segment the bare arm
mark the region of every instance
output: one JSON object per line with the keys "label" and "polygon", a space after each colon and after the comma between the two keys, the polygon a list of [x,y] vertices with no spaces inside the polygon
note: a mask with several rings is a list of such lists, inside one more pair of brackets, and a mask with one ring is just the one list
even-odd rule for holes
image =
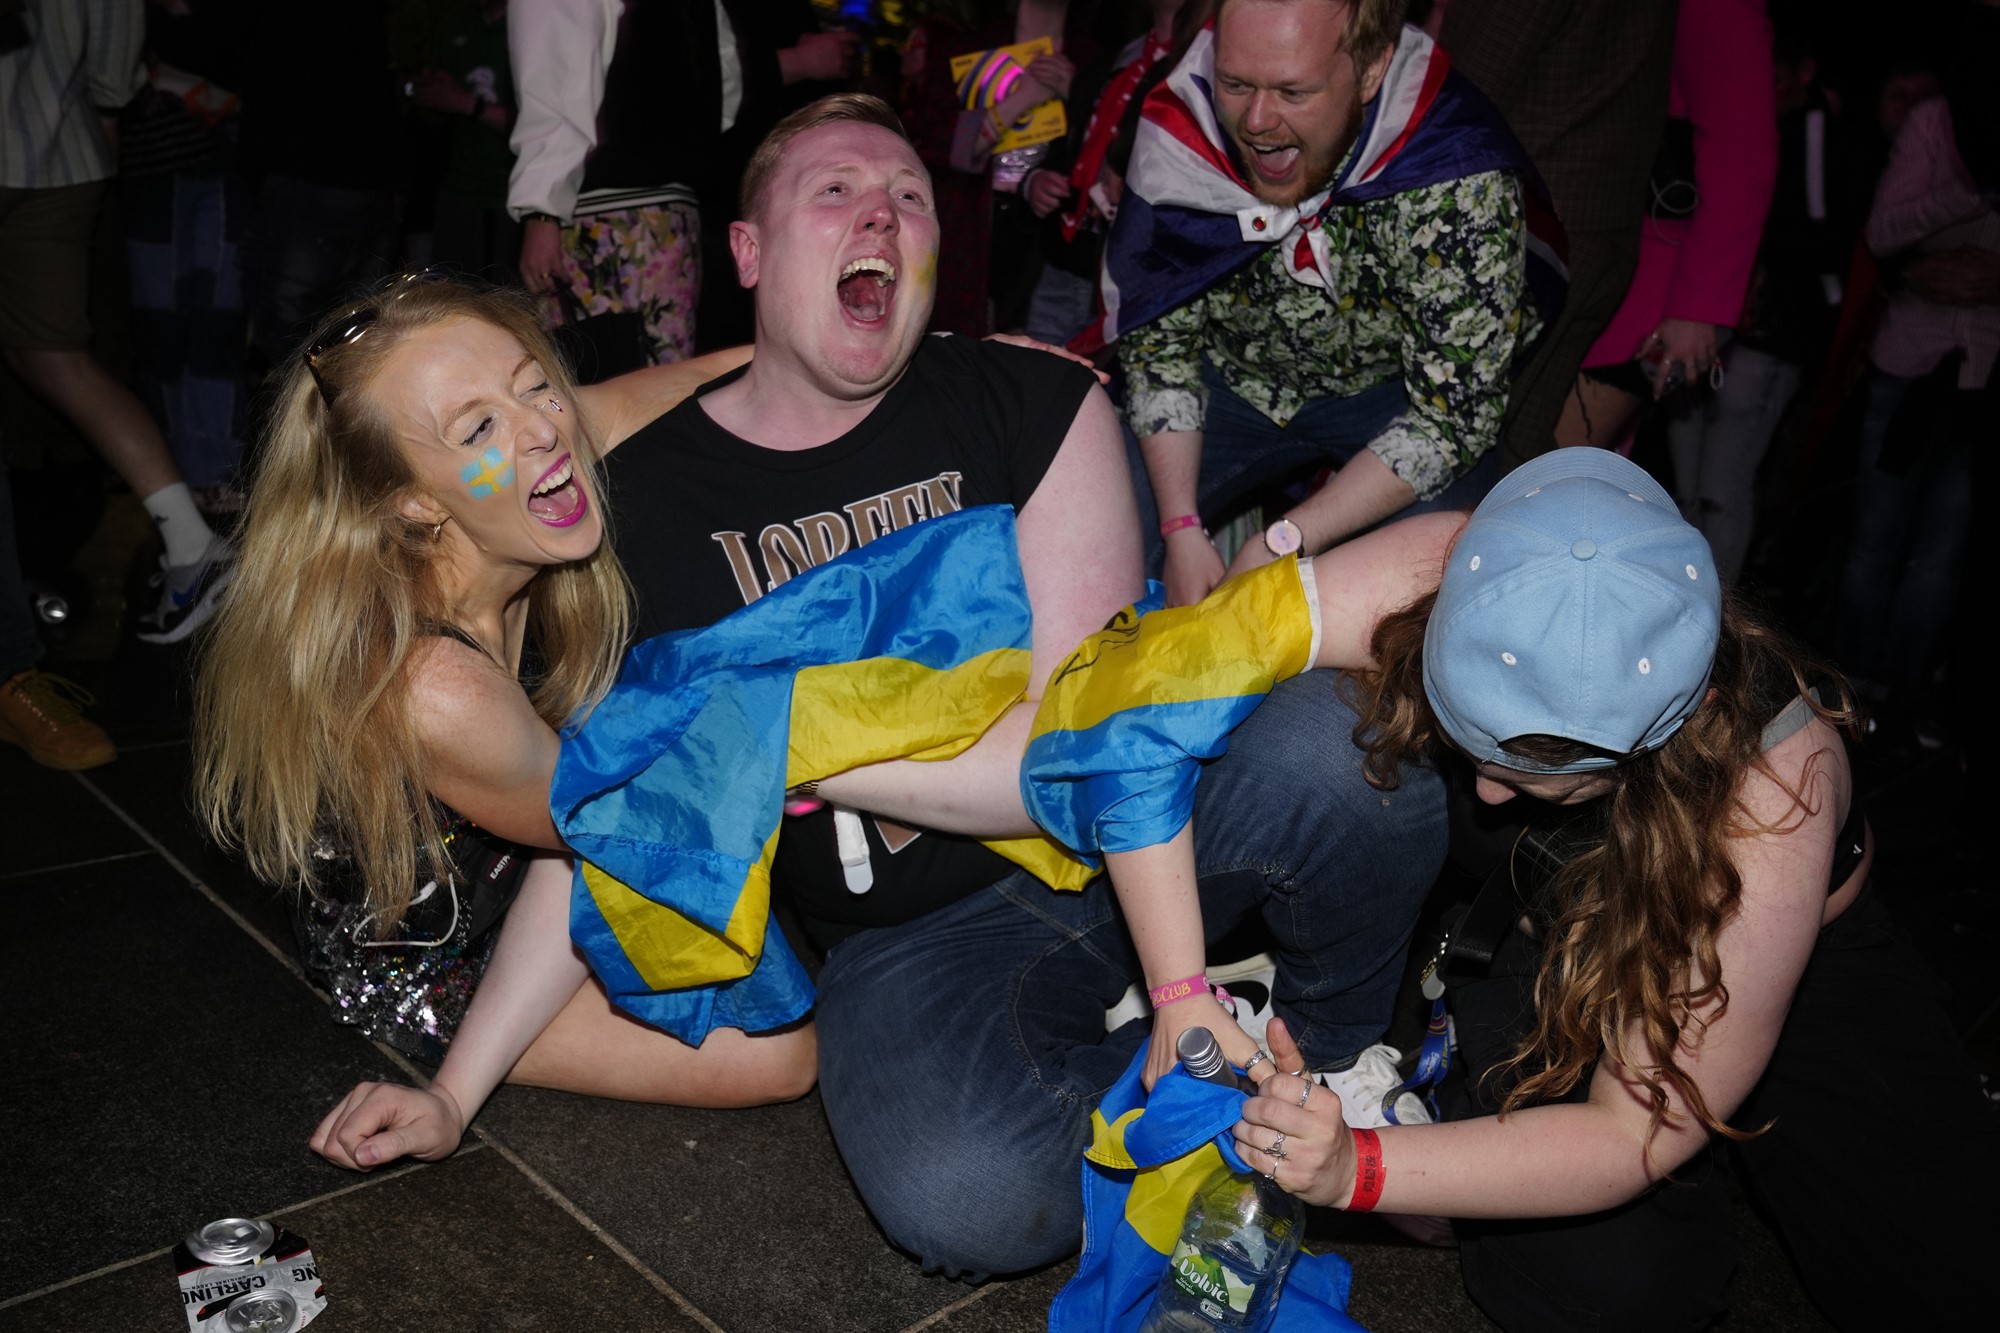
{"label": "bare arm", "polygon": [[1448,551],[1468,519],[1463,513],[1439,512],[1415,516],[1379,529],[1322,553],[1312,560],[1321,613],[1321,642],[1315,666],[1336,669],[1372,667],[1372,642],[1375,629],[1384,616],[1408,606],[1438,586]]}
{"label": "bare arm", "polygon": [[501,839],[532,847],[566,851],[549,813],[549,791],[560,746],[556,733],[535,713],[521,687],[481,653],[451,638],[437,637],[420,646],[409,666],[411,712],[428,762],[430,791],[441,801]]}
{"label": "bare arm", "polygon": [[1018,538],[1024,579],[1033,617],[1032,659],[1026,697],[973,746],[948,762],[897,761],[865,767],[825,780],[819,791],[827,799],[904,823],[981,837],[1027,836],[1039,831],[1026,814],[1019,793],[1019,768],[1035,705],[1049,676],[1082,639],[1139,596],[1143,588],[1136,510],[1115,413],[1102,391],[1093,387],[1085,398],[1055,458],[1018,518]]}
{"label": "bare arm", "polygon": [[747,345],[704,354],[687,360],[643,368],[594,385],[579,386],[576,395],[580,406],[595,432],[602,450],[607,453],[657,418],[681,404],[703,384],[750,361],[754,349]]}
{"label": "bare arm", "polygon": [[[1772,769],[1805,794],[1811,813],[1801,813],[1774,781],[1752,770],[1738,788],[1746,825],[1772,829],[1740,839],[1733,858],[1744,883],[1740,906],[1717,940],[1730,1003],[1722,1014],[1711,1003],[1688,1028],[1700,1037],[1677,1058],[1718,1118],[1733,1115],[1765,1069],[1823,921],[1835,837],[1850,798],[1850,772],[1833,730],[1817,721],[1769,753]],[[1386,1211],[1481,1217],[1564,1216],[1595,1211],[1627,1201],[1692,1158],[1708,1140],[1676,1084],[1666,1084],[1671,1111],[1646,1152],[1647,1105],[1636,1082],[1609,1058],[1599,1064],[1586,1104],[1537,1106],[1507,1116],[1379,1131],[1388,1178],[1380,1206]],[[1254,1150],[1276,1131],[1288,1134],[1282,1183],[1309,1201],[1345,1206],[1355,1178],[1351,1137],[1340,1124],[1337,1097],[1313,1095],[1304,1111],[1294,1105],[1300,1085],[1284,1078],[1249,1103],[1235,1136]],[[1274,1022],[1272,1044],[1277,1064],[1287,1064],[1289,1036]]]}
{"label": "bare arm", "polygon": [[567,924],[572,862],[560,856],[543,856],[535,860],[503,924],[496,950],[434,1082],[426,1089],[375,1083],[358,1084],[323,1120],[309,1142],[313,1150],[342,1166],[365,1171],[405,1156],[430,1161],[451,1155],[486,1099],[586,981],[587,966],[570,941]]}

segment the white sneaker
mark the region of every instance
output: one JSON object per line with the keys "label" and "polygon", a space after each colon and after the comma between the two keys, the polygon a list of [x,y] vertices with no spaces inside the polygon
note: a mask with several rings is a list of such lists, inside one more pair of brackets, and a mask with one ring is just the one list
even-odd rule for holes
{"label": "white sneaker", "polygon": [[1109,1033],[1117,1031],[1128,1023],[1149,1016],[1152,1011],[1148,992],[1142,982],[1134,982],[1116,1004],[1105,1011],[1105,1031]]}
{"label": "white sneaker", "polygon": [[1363,1051],[1352,1066],[1346,1070],[1315,1072],[1314,1080],[1341,1096],[1344,1122],[1351,1128],[1377,1128],[1393,1124],[1430,1124],[1433,1119],[1419,1095],[1408,1090],[1396,1095],[1404,1080],[1399,1071],[1400,1052],[1385,1044],[1378,1044]]}
{"label": "white sneaker", "polygon": [[[1275,974],[1275,960],[1267,952],[1209,971],[1206,975],[1211,985],[1224,989],[1229,997],[1225,1007],[1230,1009],[1240,1026],[1262,1046],[1267,1025],[1274,1011],[1271,997]],[[1112,1032],[1137,1019],[1148,1017],[1152,1011],[1149,994],[1142,983],[1134,982],[1114,1006],[1105,1011],[1105,1031]]]}
{"label": "white sneaker", "polygon": [[1272,994],[1275,978],[1275,960],[1269,952],[1263,952],[1246,959],[1211,970],[1207,974],[1211,985],[1225,991],[1228,998],[1225,1007],[1230,1009],[1239,1026],[1263,1048],[1268,1024],[1274,1013]]}

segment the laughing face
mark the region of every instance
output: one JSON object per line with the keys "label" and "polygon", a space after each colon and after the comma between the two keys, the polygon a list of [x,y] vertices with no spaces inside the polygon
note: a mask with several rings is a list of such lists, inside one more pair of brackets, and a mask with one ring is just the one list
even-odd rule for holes
{"label": "laughing face", "polygon": [[759,200],[755,219],[732,224],[731,240],[742,283],[757,290],[757,362],[801,373],[823,393],[849,402],[881,393],[898,377],[925,331],[934,297],[938,229],[928,174],[908,142],[886,128],[859,122],[836,122],[805,131],[791,141]]}
{"label": "laughing face", "polygon": [[483,321],[460,318],[412,331],[365,389],[392,422],[417,485],[404,502],[404,514],[426,526],[445,518],[445,548],[450,559],[529,569],[582,559],[594,552],[602,539],[601,518],[572,452],[577,446],[574,413],[552,387],[544,370],[510,332]]}
{"label": "laughing face", "polygon": [[1238,0],[1225,8],[1215,31],[1216,111],[1246,168],[1252,191],[1266,203],[1293,207],[1324,189],[1358,133],[1365,103],[1378,91],[1393,48],[1361,71],[1339,44],[1350,13],[1346,0]]}

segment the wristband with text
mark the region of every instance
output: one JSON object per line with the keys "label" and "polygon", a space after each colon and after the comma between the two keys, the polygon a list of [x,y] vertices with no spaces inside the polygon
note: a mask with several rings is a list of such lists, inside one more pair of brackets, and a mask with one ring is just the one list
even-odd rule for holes
{"label": "wristband with text", "polygon": [[1161,536],[1165,537],[1176,531],[1186,528],[1200,526],[1202,521],[1199,515],[1191,513],[1166,520],[1161,523],[1159,529]]}
{"label": "wristband with text", "polygon": [[1212,988],[1205,975],[1197,975],[1150,988],[1149,995],[1153,1008],[1157,1009],[1192,995],[1210,993]]}
{"label": "wristband with text", "polygon": [[1386,1178],[1386,1173],[1379,1136],[1373,1129],[1351,1129],[1356,1157],[1356,1179],[1346,1210],[1356,1212],[1372,1211],[1380,1201]]}

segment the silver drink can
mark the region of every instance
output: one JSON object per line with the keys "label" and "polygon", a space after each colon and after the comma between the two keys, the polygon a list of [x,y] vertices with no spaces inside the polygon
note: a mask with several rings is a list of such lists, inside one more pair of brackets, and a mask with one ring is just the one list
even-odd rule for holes
{"label": "silver drink can", "polygon": [[174,1250],[182,1303],[191,1333],[296,1333],[327,1307],[316,1259],[304,1238],[259,1219],[222,1218],[195,1229]]}

